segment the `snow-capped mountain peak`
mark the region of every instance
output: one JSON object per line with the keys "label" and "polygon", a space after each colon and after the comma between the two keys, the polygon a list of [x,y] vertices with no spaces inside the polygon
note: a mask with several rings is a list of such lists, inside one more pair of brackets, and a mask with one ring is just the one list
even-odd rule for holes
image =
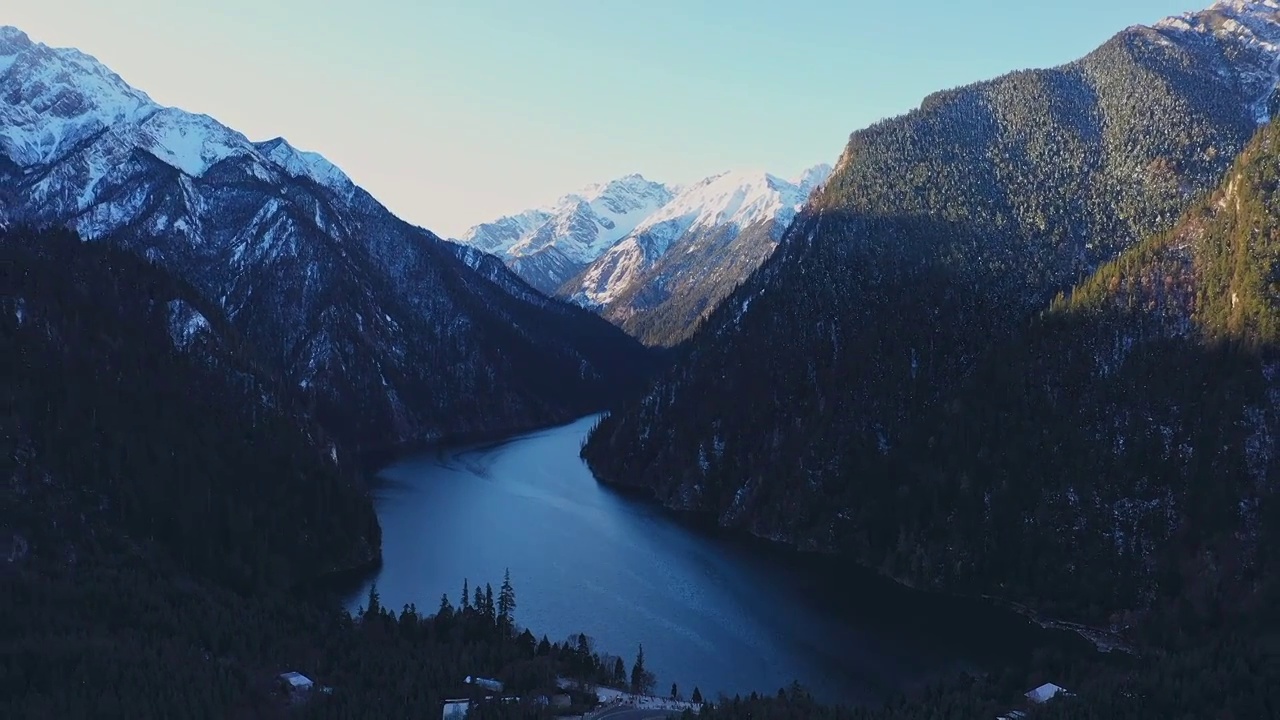
{"label": "snow-capped mountain peak", "polygon": [[171,107],[156,111],[141,124],[141,136],[139,145],[163,161],[192,177],[200,177],[212,166],[228,158],[253,153],[253,147],[245,136],[228,128],[207,115],[188,113]]}
{"label": "snow-capped mountain peak", "polygon": [[[191,178],[200,178],[215,165],[230,158],[248,157],[257,177],[269,180],[274,174],[308,178],[343,197],[350,197],[356,187],[344,173],[318,154],[298,150],[279,138],[257,144],[211,117],[159,105],[89,55],[74,49],[53,48],[31,41],[26,34],[14,27],[0,28],[0,153],[24,169],[53,167],[32,188],[33,196],[68,209],[83,210],[94,204],[103,181],[128,164],[133,153],[141,150]],[[84,217],[77,229],[94,236],[114,224],[105,218]]]}
{"label": "snow-capped mountain peak", "polygon": [[638,234],[666,224],[675,224],[679,228],[675,234],[729,224],[739,230],[763,222],[780,220],[782,225],[787,224],[815,186],[830,174],[830,166],[820,165],[805,171],[794,183],[762,171],[737,171],[721,173],[688,186],[669,203],[637,227]]}
{"label": "snow-capped mountain peak", "polygon": [[354,189],[354,184],[346,174],[323,156],[314,152],[298,150],[282,137],[278,137],[271,140],[254,144],[256,149],[274,164],[283,169],[292,176],[308,178],[327,188],[344,194]]}
{"label": "snow-capped mountain peak", "polygon": [[662,184],[650,181],[638,174],[631,174],[604,184],[589,187],[583,193],[568,195],[558,204],[552,222],[546,223],[532,234],[514,245],[508,252],[514,256],[528,255],[553,245],[574,262],[583,263],[591,262],[628,234],[650,214],[671,200],[672,192]]}
{"label": "snow-capped mountain peak", "polygon": [[1233,10],[1237,12],[1259,13],[1270,12],[1275,12],[1280,10],[1280,3],[1275,0],[1216,0],[1210,8],[1220,8]]}
{"label": "snow-capped mountain peak", "polygon": [[669,345],[683,340],[722,299],[772,254],[782,234],[814,189],[828,178],[832,168],[826,164],[806,169],[793,182],[760,170],[742,170],[721,173],[683,187],[673,198],[559,290],[561,294],[610,318],[650,344]]}
{"label": "snow-capped mountain peak", "polygon": [[1207,9],[1166,18],[1154,24],[1151,28],[1169,38],[1191,35],[1209,38],[1224,46],[1225,55],[1233,59],[1218,69],[1220,73],[1237,76],[1241,89],[1256,99],[1253,104],[1255,120],[1259,123],[1269,121],[1271,114],[1271,101],[1280,80],[1280,0],[1219,0]]}
{"label": "snow-capped mountain peak", "polygon": [[459,242],[505,258],[509,249],[534,232],[553,217],[550,209],[536,208],[513,215],[505,216],[494,221],[475,226],[466,231]]}
{"label": "snow-capped mountain peak", "polygon": [[588,186],[579,191],[565,195],[552,205],[508,216],[470,228],[462,237],[461,242],[501,257],[535,287],[549,293],[587,264],[593,261],[628,234],[647,217],[671,200],[674,194],[669,187],[633,173],[608,182]]}
{"label": "snow-capped mountain peak", "polygon": [[578,192],[566,195],[557,202],[555,207],[559,207],[579,201],[594,202],[601,199],[612,202],[623,204],[661,192],[660,188],[666,188],[662,184],[651,182],[638,173],[632,173],[605,183],[589,185]]}
{"label": "snow-capped mountain peak", "polygon": [[[469,229],[460,242],[497,255],[528,282],[545,293],[559,292],[596,308],[619,296],[623,267],[629,283],[660,255],[683,237],[728,228],[730,237],[751,226],[768,226],[764,233],[775,241],[809,195],[832,171],[825,163],[805,170],[792,182],[760,170],[724,172],[687,185],[660,184],[634,173],[562,196],[556,204],[501,218]],[[591,290],[569,289],[564,283],[592,266],[583,281]]]}
{"label": "snow-capped mountain peak", "polygon": [[1256,34],[1271,37],[1280,27],[1280,3],[1276,0],[1219,0],[1204,10],[1187,12],[1159,20],[1153,27],[1158,29],[1193,30],[1210,34]]}
{"label": "snow-capped mountain peak", "polygon": [[[210,117],[158,105],[86,54],[39,45],[8,27],[0,33],[0,223],[67,227],[89,241],[122,246],[179,277],[232,325],[273,377],[296,388],[318,421],[353,443],[397,443],[497,425],[541,424],[582,412],[584,400],[605,398],[627,382],[629,362],[645,362],[635,343],[600,319],[531,291],[494,258],[460,248],[398,218],[328,161],[277,138],[257,143]],[[170,342],[188,351],[214,318],[190,306],[170,306]],[[538,382],[526,368],[544,368],[556,382]]]}
{"label": "snow-capped mountain peak", "polygon": [[806,196],[810,194],[825,181],[831,174],[834,168],[829,164],[823,163],[807,169],[792,181]]}
{"label": "snow-capped mountain peak", "polygon": [[88,138],[120,122],[138,122],[160,109],[145,93],[133,88],[93,57],[73,49],[54,48],[31,41],[25,33],[13,27],[1,27],[0,32],[0,91],[5,101],[0,107],[0,151],[22,166],[45,164],[56,160]]}
{"label": "snow-capped mountain peak", "polygon": [[4,71],[20,51],[34,44],[26,33],[13,26],[0,26],[0,72]]}

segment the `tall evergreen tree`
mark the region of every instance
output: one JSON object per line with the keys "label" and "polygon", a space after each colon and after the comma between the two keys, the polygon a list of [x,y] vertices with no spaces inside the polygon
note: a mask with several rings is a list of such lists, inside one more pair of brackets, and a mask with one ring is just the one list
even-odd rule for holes
{"label": "tall evergreen tree", "polygon": [[642,694],[648,692],[652,684],[652,674],[648,672],[645,666],[644,659],[643,645],[641,644],[638,649],[637,656],[632,668],[631,675],[631,689],[633,693]]}
{"label": "tall evergreen tree", "polygon": [[500,589],[498,600],[498,617],[500,622],[504,627],[508,627],[512,626],[514,617],[513,614],[516,607],[515,593],[510,580],[510,573],[508,568],[504,575],[504,579]]}
{"label": "tall evergreen tree", "polygon": [[462,589],[460,604],[460,609],[465,611],[470,608],[470,597],[468,584],[468,580],[464,578]]}

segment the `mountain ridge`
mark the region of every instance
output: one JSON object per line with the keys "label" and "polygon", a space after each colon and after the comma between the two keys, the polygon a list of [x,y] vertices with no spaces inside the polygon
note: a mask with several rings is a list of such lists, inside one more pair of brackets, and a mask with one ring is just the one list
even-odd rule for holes
{"label": "mountain ridge", "polygon": [[[1000,351],[1052,300],[1137,243],[1172,226],[1199,194],[1211,191],[1257,129],[1259,102],[1273,107],[1275,55],[1268,38],[1280,37],[1280,17],[1269,2],[1202,10],[1188,29],[1139,27],[1123,31],[1077,62],[1046,70],[1023,71],[928,96],[915,111],[854,132],[829,179],[802,210],[774,255],[721,305],[644,398],[602,419],[582,453],[601,480],[649,489],[668,507],[707,513],[721,524],[805,549],[838,550],[904,581],[928,587],[953,586],[965,576],[934,564],[962,551],[939,551],[923,526],[951,527],[946,504],[928,500],[946,472],[925,462],[929,439],[942,431],[928,423],[961,400],[957,392]],[[1053,591],[1030,582],[1016,593],[998,584],[1005,579],[976,572],[971,576],[981,592],[1052,605]],[[1128,600],[1094,598],[1059,607],[1065,616],[1097,618],[1100,607],[1121,608]],[[979,557],[989,546],[967,538],[948,538]],[[971,522],[978,511],[967,505],[956,522]],[[900,497],[915,514],[895,515]]]}
{"label": "mountain ridge", "polygon": [[297,150],[280,138],[255,143],[210,117],[159,106],[84,53],[32,43],[22,32],[12,28],[3,32],[0,53],[7,63],[0,78],[0,217],[5,224],[64,225],[88,239],[122,245],[179,274],[222,309],[273,370],[309,397],[319,421],[351,446],[386,446],[496,428],[523,428],[565,420],[597,409],[634,388],[650,362],[639,345],[588,312],[538,295],[506,269],[469,264],[458,247],[396,217],[321,155]]}
{"label": "mountain ridge", "polygon": [[[659,185],[634,174],[563,197],[556,205],[529,210],[471,228],[460,241],[501,257],[515,271],[540,290],[594,310],[651,346],[672,346],[687,338],[705,315],[769,256],[799,207],[830,173],[831,166],[819,163],[790,181],[762,171],[726,171],[683,186]],[[642,212],[627,216],[628,226],[616,225],[603,235],[593,212],[583,212],[582,205],[621,187],[622,197],[649,199],[649,203],[631,202],[628,206]]]}
{"label": "mountain ridge", "polygon": [[610,181],[591,185],[579,191],[564,195],[551,205],[527,210],[469,228],[458,242],[498,255],[532,285],[547,294],[627,235],[646,217],[671,199],[674,193],[667,185],[647,180],[637,172]]}
{"label": "mountain ridge", "polygon": [[562,287],[558,294],[597,311],[649,345],[674,346],[689,338],[702,320],[739,284],[770,257],[799,208],[830,173],[830,165],[821,164],[805,170],[793,183],[765,172],[725,172],[689,185],[674,199],[639,225],[635,231]]}

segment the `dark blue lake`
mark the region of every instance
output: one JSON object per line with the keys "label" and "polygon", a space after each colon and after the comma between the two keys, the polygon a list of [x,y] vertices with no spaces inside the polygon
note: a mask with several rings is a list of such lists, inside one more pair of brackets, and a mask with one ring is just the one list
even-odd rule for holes
{"label": "dark blue lake", "polygon": [[[837,559],[803,555],[682,522],[657,506],[599,485],[577,455],[594,416],[565,426],[484,445],[440,450],[408,457],[383,470],[376,503],[383,530],[384,566],[375,579],[383,604],[396,609],[410,602],[431,613],[445,592],[456,605],[463,579],[498,586],[509,567],[516,592],[518,622],[557,641],[584,631],[599,649],[631,659],[641,642],[663,693],[675,681],[687,695],[696,684],[706,695],[769,692],[798,680],[825,701],[875,701],[957,669],[981,670],[1024,659],[1047,634],[1018,615],[980,603],[913,592]],[[367,597],[368,583],[349,599],[353,610]]]}

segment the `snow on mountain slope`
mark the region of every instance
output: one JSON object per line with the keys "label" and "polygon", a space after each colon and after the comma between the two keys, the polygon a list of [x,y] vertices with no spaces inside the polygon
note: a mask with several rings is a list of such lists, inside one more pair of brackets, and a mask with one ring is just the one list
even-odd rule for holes
{"label": "snow on mountain slope", "polygon": [[[159,106],[84,53],[36,44],[14,28],[0,30],[0,223],[68,226],[85,238],[123,245],[181,277],[224,313],[276,377],[305,396],[316,420],[347,442],[365,447],[496,429],[510,430],[564,420],[598,409],[601,402],[639,382],[648,359],[639,345],[593,314],[533,291],[496,258],[448,242],[398,219],[321,155],[297,150],[281,138],[256,143],[210,117]],[[183,342],[191,319],[175,318],[174,342]]]}
{"label": "snow on mountain slope", "polygon": [[506,258],[508,250],[521,242],[554,216],[550,211],[542,209],[531,209],[515,215],[503,217],[491,222],[475,226],[467,231],[460,242],[476,248],[482,251]]}
{"label": "snow on mountain slope", "polygon": [[832,166],[828,164],[823,163],[814,166],[805,170],[793,182],[798,187],[800,194],[806,198],[825,182],[832,172]]}
{"label": "snow on mountain slope", "polygon": [[50,162],[93,135],[116,123],[141,120],[160,109],[146,94],[130,87],[118,76],[87,55],[71,49],[54,49],[32,42],[25,33],[11,27],[0,27],[0,85],[5,101],[0,107],[0,150],[21,166]]}
{"label": "snow on mountain slope", "polygon": [[1271,100],[1280,76],[1280,3],[1275,0],[1220,0],[1204,10],[1163,19],[1153,26],[1154,30],[1170,34],[1177,41],[1185,41],[1190,36],[1230,46],[1231,63],[1218,71],[1236,75],[1241,85],[1252,96],[1257,98],[1254,107],[1255,121],[1262,123],[1270,119],[1273,112]]}
{"label": "snow on mountain slope", "polygon": [[714,176],[684,188],[676,197],[637,226],[635,230],[558,291],[583,306],[593,308],[648,343],[667,345],[685,339],[710,311],[772,253],[780,237],[814,188],[823,182],[832,169],[827,164],[808,169],[793,182],[762,172],[731,172]]}
{"label": "snow on mountain slope", "polygon": [[253,154],[255,149],[245,136],[226,127],[206,115],[194,115],[170,107],[153,112],[141,125],[137,145],[173,167],[192,177],[200,177],[213,165],[233,156]]}
{"label": "snow on mountain slope", "polygon": [[[779,234],[791,220],[814,186],[831,171],[829,166],[821,165],[808,170],[794,183],[763,172],[729,172],[707,178],[686,188],[675,198],[635,228],[633,236],[644,238],[646,245],[656,249],[655,255],[660,255],[676,239],[687,233],[703,232],[726,226],[739,230],[764,222],[775,222]],[[609,297],[587,297],[590,302],[607,303]]]}
{"label": "snow on mountain slope", "polygon": [[637,173],[605,183],[594,185],[563,197],[550,207],[530,210],[470,228],[460,241],[499,256],[530,284],[548,294],[627,235],[641,222],[674,196],[670,187],[647,180]]}
{"label": "snow on mountain slope", "polygon": [[764,172],[729,172],[708,178],[685,189],[682,193],[636,228],[636,235],[640,235],[670,223],[679,228],[676,234],[731,224],[739,229],[764,221],[784,217],[788,221],[807,196],[801,194],[799,186]]}
{"label": "snow on mountain slope", "polygon": [[[79,188],[75,196],[83,207],[92,201],[94,187],[135,149],[143,150],[188,176],[200,177],[217,163],[235,156],[249,156],[262,166],[281,170],[293,177],[305,177],[345,195],[355,189],[348,177],[317,153],[298,151],[281,138],[257,144],[208,116],[160,106],[89,55],[70,48],[52,48],[34,41],[14,27],[0,27],[0,126],[0,151],[20,167],[49,166],[75,156]],[[54,188],[64,193],[72,180],[64,168],[58,168],[60,177],[47,178],[42,187],[45,199]]]}
{"label": "snow on mountain slope", "polygon": [[647,181],[638,175],[632,175],[579,196],[571,196],[562,200],[555,217],[508,251],[513,256],[527,255],[553,245],[560,249],[567,257],[577,262],[590,262],[627,234],[648,215],[663,205],[670,197],[669,191],[661,185]]}
{"label": "snow on mountain slope", "polygon": [[279,137],[271,140],[255,144],[255,148],[276,165],[293,177],[311,179],[322,186],[349,197],[355,191],[355,185],[345,173],[318,153],[298,150],[288,143],[284,138]]}
{"label": "snow on mountain slope", "polygon": [[[471,228],[460,242],[500,257],[512,270],[543,293],[560,295],[620,323],[674,300],[684,308],[679,321],[669,317],[658,324],[679,324],[682,338],[723,296],[766,258],[800,206],[831,172],[831,166],[818,164],[791,181],[763,172],[725,172],[686,186],[654,183],[634,174],[568,195],[550,207],[530,210]],[[653,272],[660,259],[677,243],[685,257],[664,263],[664,273]],[[750,228],[750,237],[735,245],[734,240]],[[642,336],[653,334],[628,327]]]}

